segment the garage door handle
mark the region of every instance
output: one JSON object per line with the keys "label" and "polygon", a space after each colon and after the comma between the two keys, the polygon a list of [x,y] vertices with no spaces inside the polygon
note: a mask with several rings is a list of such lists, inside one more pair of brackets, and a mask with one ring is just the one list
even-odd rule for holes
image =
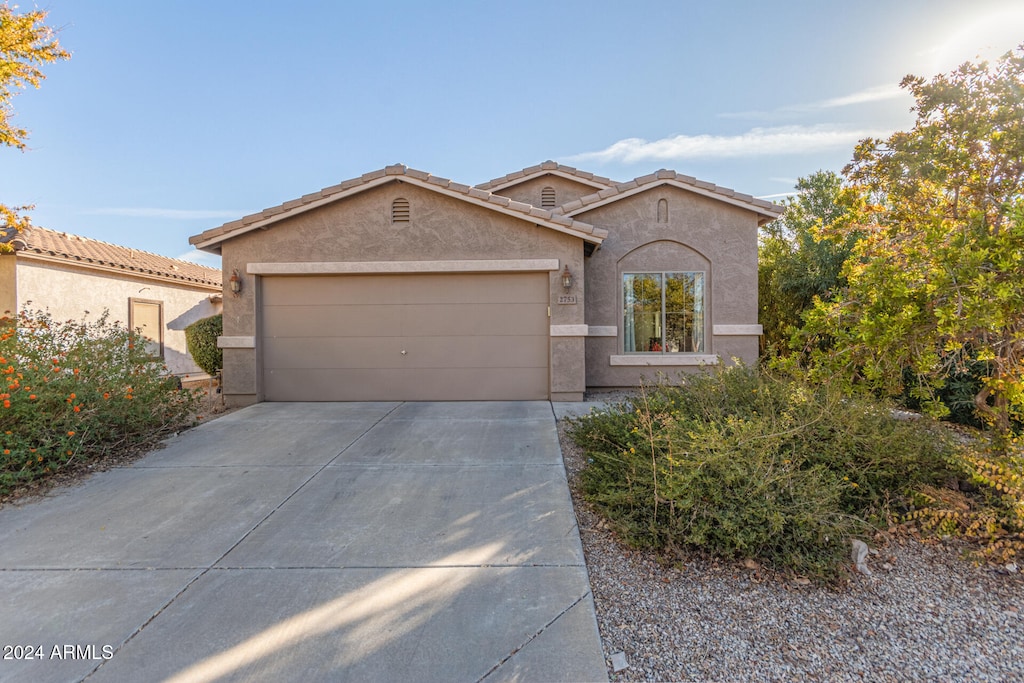
{"label": "garage door handle", "polygon": [[401,352],[402,355],[406,355],[407,353],[407,351],[403,349]]}

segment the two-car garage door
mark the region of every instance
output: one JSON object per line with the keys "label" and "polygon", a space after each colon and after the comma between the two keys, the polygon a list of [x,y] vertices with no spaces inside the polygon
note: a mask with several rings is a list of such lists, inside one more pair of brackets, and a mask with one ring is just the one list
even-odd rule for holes
{"label": "two-car garage door", "polygon": [[549,281],[547,272],[520,273],[396,274],[293,276],[267,276],[262,279],[261,336],[264,399],[270,401],[431,400],[547,400],[549,393]]}

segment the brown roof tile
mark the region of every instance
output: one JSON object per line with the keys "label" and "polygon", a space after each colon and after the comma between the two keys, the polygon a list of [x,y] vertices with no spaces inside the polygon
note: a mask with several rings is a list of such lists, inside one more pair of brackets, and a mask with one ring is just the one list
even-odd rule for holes
{"label": "brown roof tile", "polygon": [[593,229],[590,225],[564,217],[554,218],[551,211],[538,208],[526,203],[513,201],[506,197],[495,195],[479,187],[472,187],[400,165],[392,165],[304,196],[299,203],[293,200],[225,224],[189,238],[190,243],[202,249],[217,251],[220,243],[256,224],[263,226],[286,218],[291,214],[307,210],[308,205],[330,201],[336,195],[343,195],[360,189],[377,185],[382,178],[390,181],[404,177],[407,182],[414,182],[426,187],[436,187],[462,196],[469,200],[493,204],[559,231],[574,233],[582,237],[603,239],[607,235],[606,231]]}
{"label": "brown roof tile", "polygon": [[477,185],[476,187],[483,190],[493,190],[497,188],[503,188],[511,184],[515,184],[534,177],[556,172],[568,176],[574,177],[589,184],[599,184],[610,187],[616,182],[600,176],[548,160],[538,164]]}
{"label": "brown roof tile", "polygon": [[146,276],[150,276],[219,289],[222,284],[222,271],[189,262],[79,236],[38,227],[33,227],[21,233],[23,247],[19,244],[18,253],[33,254],[64,262]]}
{"label": "brown roof tile", "polygon": [[731,204],[744,207],[761,215],[762,219],[759,224],[773,220],[783,213],[785,207],[723,187],[666,169],[662,169],[654,173],[645,175],[625,183],[620,183],[565,204],[557,208],[555,212],[573,216],[597,204],[603,204],[642,190],[648,186],[663,184],[667,182]]}

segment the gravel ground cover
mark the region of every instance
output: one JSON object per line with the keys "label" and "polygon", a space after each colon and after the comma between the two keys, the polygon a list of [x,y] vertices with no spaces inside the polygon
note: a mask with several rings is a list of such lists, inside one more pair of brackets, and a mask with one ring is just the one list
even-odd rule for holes
{"label": "gravel ground cover", "polygon": [[[579,448],[567,438],[565,420],[559,422],[559,435],[579,525],[603,643],[612,681],[1024,681],[1024,579],[1020,573],[971,566],[953,546],[924,543],[908,535],[877,540],[868,559],[871,577],[851,571],[842,586],[822,587],[751,564],[729,563],[698,556],[682,556],[667,564],[649,553],[630,549],[619,543],[611,529],[581,498],[578,476],[584,464]],[[628,668],[616,671],[612,662],[621,665],[623,655]]]}

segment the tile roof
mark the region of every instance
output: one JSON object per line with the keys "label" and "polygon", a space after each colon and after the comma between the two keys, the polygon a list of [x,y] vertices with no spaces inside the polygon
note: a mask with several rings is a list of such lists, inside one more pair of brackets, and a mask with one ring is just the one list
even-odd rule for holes
{"label": "tile roof", "polygon": [[493,191],[521,183],[536,177],[552,174],[572,179],[594,186],[612,187],[616,182],[604,177],[600,176],[549,160],[540,164],[523,169],[475,186],[479,189]]}
{"label": "tile roof", "polygon": [[219,290],[222,285],[222,275],[220,270],[131,248],[111,244],[79,236],[38,227],[32,227],[18,234],[8,227],[0,232],[0,241],[9,243],[18,254],[34,255],[53,261],[62,262],[109,271],[173,281]]}
{"label": "tile roof", "polygon": [[540,208],[491,193],[483,189],[462,184],[399,164],[395,164],[267,209],[190,237],[189,242],[202,250],[219,253],[221,243],[231,238],[298,214],[380,185],[398,180],[454,197],[538,224],[557,231],[574,235],[597,245],[607,236],[607,231],[549,210]]}
{"label": "tile roof", "polygon": [[608,188],[567,203],[554,210],[570,217],[659,185],[667,184],[753,211],[761,216],[757,224],[762,225],[781,216],[784,211],[783,206],[723,187],[666,169],[662,169],[653,173],[638,177],[628,182],[615,184]]}

